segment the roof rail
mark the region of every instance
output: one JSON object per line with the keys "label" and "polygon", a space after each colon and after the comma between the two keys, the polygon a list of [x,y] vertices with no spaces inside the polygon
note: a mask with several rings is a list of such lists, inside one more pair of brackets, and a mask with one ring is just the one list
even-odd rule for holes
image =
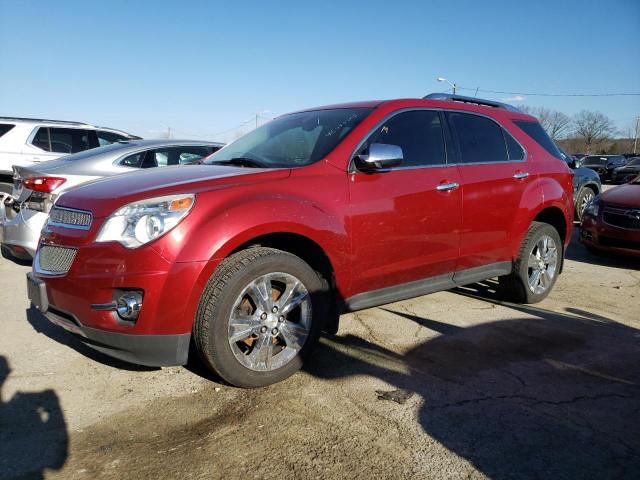
{"label": "roof rail", "polygon": [[473,97],[464,96],[445,93],[433,93],[423,97],[424,99],[437,100],[454,101],[498,108],[520,113],[523,112],[516,107],[505,103]]}
{"label": "roof rail", "polygon": [[0,116],[0,120],[9,120],[30,121],[48,123],[54,123],[74,125],[91,125],[86,123],[82,122],[55,120],[35,118],[19,117],[10,117]]}

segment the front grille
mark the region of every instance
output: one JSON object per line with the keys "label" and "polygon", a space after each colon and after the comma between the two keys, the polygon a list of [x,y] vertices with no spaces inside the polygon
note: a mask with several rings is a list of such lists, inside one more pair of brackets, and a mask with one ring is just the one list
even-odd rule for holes
{"label": "front grille", "polygon": [[38,250],[37,257],[37,266],[40,271],[56,274],[63,274],[68,272],[76,256],[77,250],[73,248],[60,247],[56,246],[44,245]]}
{"label": "front grille", "polygon": [[640,209],[631,209],[616,207],[606,207],[603,211],[603,218],[604,222],[610,225],[626,229],[635,230],[640,230]]}
{"label": "front grille", "polygon": [[51,223],[72,228],[78,228],[87,229],[90,227],[92,220],[92,216],[90,212],[85,211],[54,206],[51,211],[49,219]]}
{"label": "front grille", "polygon": [[600,235],[598,238],[601,245],[609,247],[617,248],[621,248],[640,251],[640,242],[636,241],[626,240],[610,237]]}

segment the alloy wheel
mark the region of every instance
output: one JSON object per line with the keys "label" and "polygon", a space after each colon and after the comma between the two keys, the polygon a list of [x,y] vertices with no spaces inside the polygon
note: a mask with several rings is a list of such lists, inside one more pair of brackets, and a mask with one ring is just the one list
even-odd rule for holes
{"label": "alloy wheel", "polygon": [[300,352],[310,332],[312,309],[310,296],[304,284],[293,275],[281,272],[274,272],[259,277],[250,282],[242,291],[236,300],[229,319],[228,332],[228,340],[232,351],[238,361],[248,369],[256,371],[271,371],[280,368],[288,363]]}
{"label": "alloy wheel", "polygon": [[556,274],[558,263],[558,250],[555,241],[549,235],[543,235],[536,243],[529,255],[528,262],[528,286],[531,292],[535,294],[540,294],[545,292],[551,285]]}

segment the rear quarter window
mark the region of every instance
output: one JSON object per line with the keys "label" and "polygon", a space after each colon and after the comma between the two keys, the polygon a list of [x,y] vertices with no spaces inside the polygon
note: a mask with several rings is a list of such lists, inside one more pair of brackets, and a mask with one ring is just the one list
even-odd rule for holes
{"label": "rear quarter window", "polygon": [[0,137],[1,137],[14,128],[16,126],[13,124],[0,124]]}
{"label": "rear quarter window", "polygon": [[547,151],[548,153],[557,158],[564,161],[564,158],[555,144],[547,134],[541,125],[536,121],[530,121],[514,120],[514,124],[518,126],[523,131],[532,139]]}

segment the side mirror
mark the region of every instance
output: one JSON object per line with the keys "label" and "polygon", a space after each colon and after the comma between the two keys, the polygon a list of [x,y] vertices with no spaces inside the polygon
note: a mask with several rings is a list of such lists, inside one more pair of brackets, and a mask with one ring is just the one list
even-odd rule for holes
{"label": "side mirror", "polygon": [[396,145],[373,143],[369,146],[367,155],[362,154],[355,157],[355,164],[358,169],[365,172],[380,171],[399,165],[403,160],[403,155],[402,148]]}

